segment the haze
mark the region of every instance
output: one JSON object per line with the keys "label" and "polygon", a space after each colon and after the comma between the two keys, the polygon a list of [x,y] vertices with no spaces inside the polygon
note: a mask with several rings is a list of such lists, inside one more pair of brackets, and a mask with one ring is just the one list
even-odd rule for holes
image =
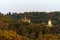
{"label": "haze", "polygon": [[4,13],[13,12],[29,12],[32,11],[30,12],[35,11],[40,11],[38,12],[45,11],[60,11],[60,0],[0,0],[0,12]]}

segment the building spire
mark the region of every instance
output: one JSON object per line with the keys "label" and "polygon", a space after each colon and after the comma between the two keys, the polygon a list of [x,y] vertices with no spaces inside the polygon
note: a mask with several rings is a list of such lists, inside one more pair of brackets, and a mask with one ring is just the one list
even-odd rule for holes
{"label": "building spire", "polygon": [[27,22],[30,23],[30,19],[29,19],[25,16],[22,20],[23,22]]}
{"label": "building spire", "polygon": [[48,23],[48,25],[46,26],[51,27],[53,26],[52,23],[52,22],[49,18]]}

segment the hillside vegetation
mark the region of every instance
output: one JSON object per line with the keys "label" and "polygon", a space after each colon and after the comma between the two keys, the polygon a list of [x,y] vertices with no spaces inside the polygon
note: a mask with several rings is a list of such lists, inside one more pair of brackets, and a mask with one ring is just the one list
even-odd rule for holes
{"label": "hillside vegetation", "polygon": [[[4,15],[4,14],[0,13],[0,38],[1,40],[43,40],[43,37],[44,37],[44,39],[48,40],[51,39],[51,40],[57,40],[60,39],[59,37],[60,37],[60,12],[50,12],[50,13],[47,13],[47,12],[24,12],[24,13],[13,13],[11,14],[11,12],[8,13]],[[49,19],[51,19],[52,23],[55,26],[50,28],[46,26]],[[27,22],[26,24],[25,22],[21,22],[21,19],[24,18],[26,16],[27,18],[30,19],[31,22],[29,23]],[[47,36],[47,35],[50,35],[50,36]],[[50,39],[49,37],[51,37]],[[52,37],[52,36],[54,36]],[[57,36],[55,37],[55,36]],[[58,35],[59,35],[59,36]],[[48,38],[48,39],[47,39]]]}

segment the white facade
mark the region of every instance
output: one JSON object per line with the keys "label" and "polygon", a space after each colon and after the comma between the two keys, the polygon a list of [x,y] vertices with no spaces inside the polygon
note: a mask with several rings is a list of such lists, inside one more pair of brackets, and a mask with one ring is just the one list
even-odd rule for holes
{"label": "white facade", "polygon": [[48,25],[46,26],[51,27],[53,26],[52,23],[52,22],[49,18],[48,23]]}

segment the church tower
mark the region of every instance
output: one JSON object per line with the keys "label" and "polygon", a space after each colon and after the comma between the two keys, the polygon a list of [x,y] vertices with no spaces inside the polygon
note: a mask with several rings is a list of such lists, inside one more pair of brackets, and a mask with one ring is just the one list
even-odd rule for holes
{"label": "church tower", "polygon": [[46,26],[51,27],[53,26],[52,23],[52,22],[49,18],[48,23],[48,25]]}
{"label": "church tower", "polygon": [[30,19],[25,16],[22,20],[22,22],[29,23],[30,23]]}

